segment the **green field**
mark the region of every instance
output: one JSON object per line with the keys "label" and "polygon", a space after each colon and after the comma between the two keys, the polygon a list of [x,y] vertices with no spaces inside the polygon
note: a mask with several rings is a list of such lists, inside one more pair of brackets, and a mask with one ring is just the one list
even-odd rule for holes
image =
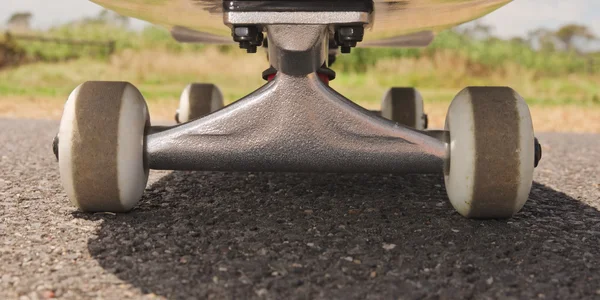
{"label": "green field", "polygon": [[[352,99],[360,102],[377,103],[385,90],[391,86],[416,86],[422,91],[428,102],[449,102],[461,88],[471,85],[509,85],[521,93],[530,104],[553,105],[600,105],[600,61],[571,52],[552,51],[538,52],[521,42],[507,41],[491,38],[484,40],[470,39],[451,30],[439,34],[432,45],[423,49],[355,49],[351,55],[342,55],[333,66],[339,76],[331,85]],[[116,52],[109,56],[103,48],[82,47],[36,42],[17,42],[30,59],[30,63],[17,67],[0,70],[0,95],[13,96],[65,97],[78,84],[87,80],[124,80],[137,84],[149,101],[176,99],[185,83],[196,81],[214,82],[222,87],[229,102],[240,98],[263,83],[259,73],[268,66],[264,53],[249,55],[233,46],[207,46],[175,43],[167,31],[156,27],[149,27],[142,31],[133,31],[98,23],[65,26],[33,34],[71,39],[100,41],[115,40]]]}

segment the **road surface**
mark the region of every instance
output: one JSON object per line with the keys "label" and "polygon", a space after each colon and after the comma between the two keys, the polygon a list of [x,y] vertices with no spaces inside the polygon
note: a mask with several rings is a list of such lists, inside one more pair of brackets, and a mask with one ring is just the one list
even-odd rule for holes
{"label": "road surface", "polygon": [[55,297],[66,299],[96,298],[241,299],[249,298],[286,299],[600,299],[600,135],[556,134],[539,134],[545,156],[536,172],[533,190],[525,208],[513,220],[469,221],[455,213],[445,195],[442,176],[407,175],[403,176],[379,175],[224,173],[194,172],[154,172],[142,202],[132,213],[120,215],[80,213],[70,205],[60,185],[56,162],[51,152],[50,141],[57,129],[57,121],[0,120],[0,299],[31,299]]}

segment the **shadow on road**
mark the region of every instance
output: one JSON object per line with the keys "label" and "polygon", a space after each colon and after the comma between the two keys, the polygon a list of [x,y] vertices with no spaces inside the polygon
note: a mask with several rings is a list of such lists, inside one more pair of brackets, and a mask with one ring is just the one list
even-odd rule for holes
{"label": "shadow on road", "polygon": [[76,214],[80,218],[104,220],[96,238],[89,240],[89,251],[102,267],[146,293],[153,293],[170,298],[245,298],[250,297],[311,299],[316,298],[442,298],[467,299],[476,295],[497,298],[584,298],[599,297],[600,235],[600,212],[566,195],[536,183],[525,209],[513,219],[482,221],[466,219],[454,212],[445,195],[441,176],[410,175],[406,176],[368,175],[175,172],[149,187],[141,204],[133,213],[115,216]]}

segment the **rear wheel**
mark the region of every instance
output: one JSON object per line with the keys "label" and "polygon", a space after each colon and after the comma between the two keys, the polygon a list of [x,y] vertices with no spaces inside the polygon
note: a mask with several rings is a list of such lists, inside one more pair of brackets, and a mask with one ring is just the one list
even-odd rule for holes
{"label": "rear wheel", "polygon": [[213,84],[199,83],[194,83],[187,86],[184,90],[180,98],[180,103],[176,115],[176,119],[177,123],[185,123],[209,114],[223,107],[224,106],[223,95],[217,86]]}
{"label": "rear wheel", "polygon": [[382,117],[389,119],[396,122],[419,130],[423,130],[427,128],[427,117],[424,113],[422,96],[420,94],[415,88],[410,88],[394,87],[387,91],[383,98],[381,113]]}

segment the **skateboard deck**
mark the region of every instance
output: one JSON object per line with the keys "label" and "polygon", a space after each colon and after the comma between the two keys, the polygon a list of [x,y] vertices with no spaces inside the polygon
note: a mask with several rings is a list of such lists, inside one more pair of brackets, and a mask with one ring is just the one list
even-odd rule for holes
{"label": "skateboard deck", "polygon": [[[513,0],[374,0],[373,16],[365,36],[365,42],[360,46],[419,46],[428,44],[436,32],[479,18],[503,6]],[[223,22],[223,0],[91,0],[99,5],[123,15],[147,21],[155,24],[164,26],[171,30],[177,39],[184,42],[231,43],[231,31]]]}

